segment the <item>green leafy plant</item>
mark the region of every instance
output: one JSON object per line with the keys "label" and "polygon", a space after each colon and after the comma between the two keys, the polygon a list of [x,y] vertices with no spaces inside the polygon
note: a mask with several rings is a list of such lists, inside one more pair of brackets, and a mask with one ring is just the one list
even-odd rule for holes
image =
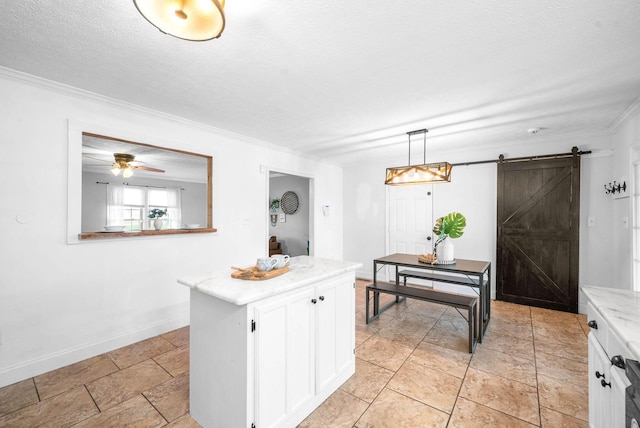
{"label": "green leafy plant", "polygon": [[270,201],[270,211],[273,213],[277,212],[276,211],[279,207],[279,203],[280,203],[279,199],[278,199],[275,198]]}
{"label": "green leafy plant", "polygon": [[432,232],[438,236],[438,243],[448,237],[453,238],[458,238],[463,235],[463,232],[466,225],[466,218],[460,213],[456,212],[452,212],[444,216],[437,219]]}
{"label": "green leafy plant", "polygon": [[164,210],[156,208],[151,210],[150,211],[148,214],[148,218],[154,219],[156,218],[165,216],[167,214],[167,210]]}

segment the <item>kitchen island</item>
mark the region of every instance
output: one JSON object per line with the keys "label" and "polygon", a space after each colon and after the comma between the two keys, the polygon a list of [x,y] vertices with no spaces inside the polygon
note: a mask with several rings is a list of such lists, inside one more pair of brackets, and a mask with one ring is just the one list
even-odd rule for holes
{"label": "kitchen island", "polygon": [[[629,351],[632,358],[640,361],[640,316],[640,292],[600,287],[584,286],[580,289],[585,295],[589,304],[602,316],[610,331],[614,333],[623,343]],[[588,317],[592,314],[588,312]]]}
{"label": "kitchen island", "polygon": [[190,415],[204,427],[293,427],[299,423],[355,372],[355,328],[354,324],[355,300],[355,270],[361,267],[359,263],[300,256],[291,259],[289,272],[269,280],[251,281],[231,278],[232,269],[178,279],[179,283],[190,287]]}
{"label": "kitchen island", "polygon": [[626,389],[631,384],[624,370],[640,358],[640,293],[626,290],[585,286],[580,288],[587,299],[587,318],[590,329],[589,338],[588,374],[589,388],[589,421],[591,427],[619,427],[626,426],[625,419],[629,413],[630,405],[625,402]]}

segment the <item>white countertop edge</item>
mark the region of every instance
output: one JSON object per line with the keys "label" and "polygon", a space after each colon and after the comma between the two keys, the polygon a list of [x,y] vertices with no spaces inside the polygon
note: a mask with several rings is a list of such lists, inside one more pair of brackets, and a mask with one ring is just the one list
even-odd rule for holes
{"label": "white countertop edge", "polygon": [[350,272],[354,271],[362,267],[361,263],[303,256],[291,257],[290,271],[280,276],[268,280],[258,281],[243,280],[231,278],[232,269],[221,270],[201,275],[185,277],[178,279],[178,283],[238,306],[244,305],[275,295]]}
{"label": "white countertop edge", "polygon": [[618,337],[633,355],[635,359],[640,360],[640,293],[634,291],[592,286],[581,286],[580,288],[586,297],[596,308],[608,324],[609,328],[613,330]]}

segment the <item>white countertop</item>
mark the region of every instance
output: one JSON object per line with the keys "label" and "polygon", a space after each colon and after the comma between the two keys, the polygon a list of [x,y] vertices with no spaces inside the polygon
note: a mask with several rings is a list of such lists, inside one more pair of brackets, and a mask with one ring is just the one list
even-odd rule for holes
{"label": "white countertop", "polygon": [[306,256],[298,256],[290,259],[289,272],[271,279],[259,281],[244,280],[231,278],[232,269],[206,273],[201,275],[185,277],[178,279],[178,283],[185,285],[191,288],[236,305],[244,305],[256,301],[300,287],[337,276],[341,274],[350,272],[362,267],[361,263],[318,258]]}
{"label": "white countertop", "polygon": [[634,355],[635,359],[640,360],[640,293],[631,291],[600,287],[584,286],[581,289],[587,298],[595,307],[607,322],[609,328],[614,330],[617,336],[623,341],[625,345]]}

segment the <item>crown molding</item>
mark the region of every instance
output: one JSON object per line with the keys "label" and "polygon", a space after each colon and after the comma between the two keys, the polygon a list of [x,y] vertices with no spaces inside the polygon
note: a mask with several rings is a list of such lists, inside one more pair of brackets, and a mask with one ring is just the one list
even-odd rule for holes
{"label": "crown molding", "polygon": [[[65,95],[87,100],[108,104],[113,106],[130,110],[161,119],[219,134],[251,144],[288,153],[317,161],[317,158],[306,156],[288,148],[266,141],[253,138],[182,117],[146,107],[68,85],[48,79],[5,67],[0,66],[0,78],[7,80],[15,81],[22,84],[34,87],[54,91]],[[323,163],[333,164],[333,163],[324,161]]]}
{"label": "crown molding", "polygon": [[134,111],[164,120],[214,133],[220,134],[239,141],[269,149],[297,156],[326,165],[339,166],[339,163],[301,153],[287,147],[278,145],[269,141],[261,140],[195,121],[189,119],[146,107],[75,87],[31,74],[0,66],[0,78],[13,81],[30,86],[54,91],[65,95],[87,100],[109,104],[113,106]]}
{"label": "crown molding", "polygon": [[618,132],[621,127],[636,113],[640,110],[640,96],[624,111],[622,115],[615,120],[609,127],[612,133]]}

